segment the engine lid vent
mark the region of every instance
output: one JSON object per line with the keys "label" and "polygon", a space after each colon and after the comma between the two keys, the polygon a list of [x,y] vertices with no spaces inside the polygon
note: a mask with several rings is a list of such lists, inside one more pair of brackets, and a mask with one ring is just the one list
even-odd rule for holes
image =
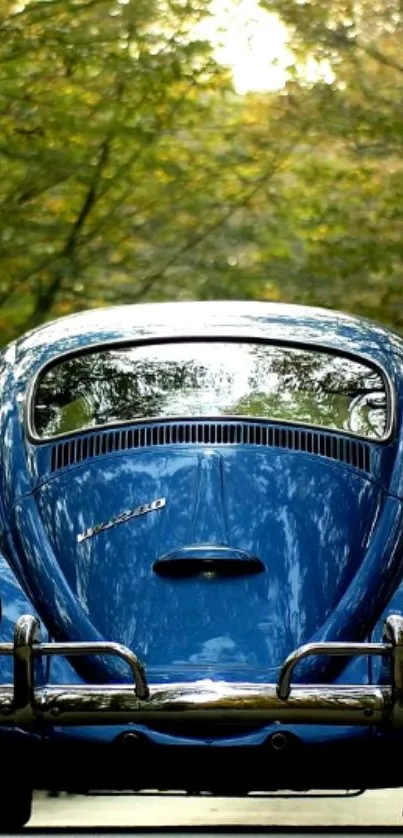
{"label": "engine lid vent", "polygon": [[183,445],[238,445],[280,448],[303,452],[328,458],[349,464],[362,471],[370,473],[371,469],[371,450],[369,445],[361,440],[343,437],[318,430],[299,429],[263,423],[215,422],[176,422],[164,423],[91,433],[85,436],[67,440],[54,445],[51,452],[51,471],[53,472],[89,459],[119,451],[162,446]]}

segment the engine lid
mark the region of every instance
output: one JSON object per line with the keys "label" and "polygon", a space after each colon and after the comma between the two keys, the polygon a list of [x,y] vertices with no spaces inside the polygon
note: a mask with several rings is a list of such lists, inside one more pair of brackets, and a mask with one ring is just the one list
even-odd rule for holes
{"label": "engine lid", "polygon": [[[214,449],[124,452],[67,469],[37,490],[35,508],[27,498],[17,505],[16,522],[35,596],[49,612],[49,596],[42,593],[57,568],[78,609],[86,618],[81,639],[88,639],[89,623],[103,639],[118,641],[132,648],[149,668],[172,672],[186,668],[202,677],[206,672],[251,671],[273,671],[294,648],[318,633],[340,601],[364,560],[383,498],[382,492],[364,475],[349,467],[299,452],[241,447],[223,450]],[[66,597],[54,590],[51,619],[60,635],[67,639],[81,631]],[[34,545],[42,526],[49,550]],[[52,556],[53,571],[46,556]]]}

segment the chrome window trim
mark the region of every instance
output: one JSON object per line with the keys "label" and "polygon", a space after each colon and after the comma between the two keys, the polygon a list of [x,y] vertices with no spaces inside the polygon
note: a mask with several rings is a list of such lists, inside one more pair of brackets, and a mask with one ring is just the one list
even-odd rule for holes
{"label": "chrome window trim", "polygon": [[205,336],[197,335],[187,335],[170,337],[166,336],[147,338],[137,340],[129,339],[101,342],[79,347],[62,353],[41,365],[36,372],[27,390],[24,406],[23,419],[26,437],[29,442],[36,445],[47,445],[59,440],[99,431],[144,423],[171,421],[208,421],[208,419],[222,419],[222,416],[164,416],[143,417],[84,427],[78,430],[45,437],[41,437],[36,434],[33,420],[35,399],[39,381],[42,375],[49,369],[81,355],[92,354],[103,351],[155,345],[193,343],[244,343],[283,347],[321,353],[349,359],[357,363],[361,363],[372,369],[380,375],[385,386],[387,401],[387,430],[383,437],[377,439],[325,425],[317,425],[295,421],[272,419],[268,417],[232,416],[226,414],[225,419],[229,421],[252,421],[310,429],[326,432],[361,440],[373,445],[390,443],[395,436],[397,420],[397,404],[396,391],[389,374],[383,366],[362,353],[331,347],[317,342],[295,341],[239,335],[210,334]]}

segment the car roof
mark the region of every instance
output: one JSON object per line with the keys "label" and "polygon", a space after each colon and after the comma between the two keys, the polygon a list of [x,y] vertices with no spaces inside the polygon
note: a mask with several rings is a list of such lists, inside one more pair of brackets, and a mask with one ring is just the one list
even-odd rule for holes
{"label": "car roof", "polygon": [[14,361],[18,378],[30,378],[39,367],[64,353],[99,344],[127,341],[214,337],[253,338],[319,345],[336,351],[356,353],[387,367],[393,353],[403,359],[403,341],[397,334],[369,320],[329,309],[258,301],[227,301],[223,300],[135,304],[94,309],[55,320],[27,333],[12,344]]}

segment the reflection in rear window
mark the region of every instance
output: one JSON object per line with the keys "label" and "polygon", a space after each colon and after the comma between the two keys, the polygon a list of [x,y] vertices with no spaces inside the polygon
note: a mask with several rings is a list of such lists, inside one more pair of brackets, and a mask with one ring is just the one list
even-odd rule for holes
{"label": "reflection in rear window", "polygon": [[172,343],[100,350],[71,357],[45,370],[40,377],[35,391],[33,409],[33,429],[38,437],[45,438],[104,425],[129,422],[145,418],[185,417],[249,417],[321,426],[374,439],[384,438],[388,424],[386,389],[382,375],[365,363],[322,351],[267,344],[216,341]]}

